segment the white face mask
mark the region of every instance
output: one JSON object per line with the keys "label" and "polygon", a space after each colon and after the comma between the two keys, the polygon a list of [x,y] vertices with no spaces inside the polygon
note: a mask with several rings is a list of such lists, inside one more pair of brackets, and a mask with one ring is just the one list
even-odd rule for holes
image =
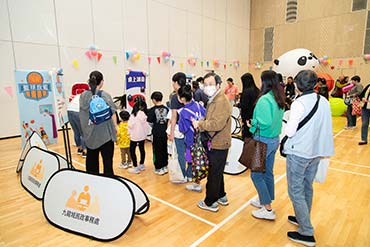
{"label": "white face mask", "polygon": [[216,93],[217,89],[215,85],[212,85],[208,86],[204,86],[204,90],[203,88],[205,94],[210,97],[214,95]]}

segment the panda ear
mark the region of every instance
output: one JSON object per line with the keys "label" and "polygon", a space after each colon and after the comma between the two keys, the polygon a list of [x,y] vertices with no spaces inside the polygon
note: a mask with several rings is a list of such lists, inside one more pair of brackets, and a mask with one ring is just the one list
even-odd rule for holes
{"label": "panda ear", "polygon": [[275,59],[274,62],[275,65],[279,65],[279,60],[277,59]]}

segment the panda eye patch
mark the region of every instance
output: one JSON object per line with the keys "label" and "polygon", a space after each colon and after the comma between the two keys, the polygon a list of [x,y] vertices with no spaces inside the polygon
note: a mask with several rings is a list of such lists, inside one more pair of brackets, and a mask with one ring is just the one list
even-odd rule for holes
{"label": "panda eye patch", "polygon": [[310,56],[307,58],[310,60],[312,60],[312,57]]}
{"label": "panda eye patch", "polygon": [[303,56],[299,58],[297,62],[299,64],[297,65],[304,66],[307,62],[307,57],[305,56]]}

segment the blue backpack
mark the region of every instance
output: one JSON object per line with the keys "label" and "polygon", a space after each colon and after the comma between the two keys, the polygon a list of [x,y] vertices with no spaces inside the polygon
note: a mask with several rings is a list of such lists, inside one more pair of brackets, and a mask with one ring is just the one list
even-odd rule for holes
{"label": "blue backpack", "polygon": [[89,118],[92,123],[96,125],[97,125],[108,120],[112,118],[112,112],[109,106],[101,96],[102,96],[102,91],[98,91],[97,95],[93,95],[90,102],[89,106]]}

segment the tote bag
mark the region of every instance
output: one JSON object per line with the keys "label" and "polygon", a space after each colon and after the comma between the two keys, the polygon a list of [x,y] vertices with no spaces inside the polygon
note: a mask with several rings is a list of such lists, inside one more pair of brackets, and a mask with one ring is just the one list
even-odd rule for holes
{"label": "tote bag", "polygon": [[266,161],[267,146],[265,143],[255,140],[252,138],[246,138],[244,142],[243,149],[242,153],[239,159],[239,162],[243,165],[250,169],[254,172],[265,172],[266,168],[265,160]]}
{"label": "tote bag", "polygon": [[170,182],[175,183],[183,183],[184,179],[184,177],[179,163],[178,158],[177,151],[175,147],[175,143],[173,141],[172,144],[172,154],[170,160],[169,158],[168,167],[169,178]]}

